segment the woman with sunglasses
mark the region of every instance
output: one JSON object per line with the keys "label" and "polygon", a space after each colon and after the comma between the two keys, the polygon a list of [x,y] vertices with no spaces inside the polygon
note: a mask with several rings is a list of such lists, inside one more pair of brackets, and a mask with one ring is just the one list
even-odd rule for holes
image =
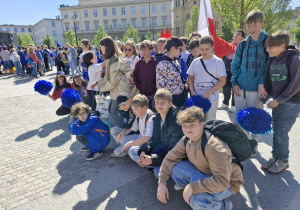
{"label": "woman with sunglasses", "polygon": [[136,48],[134,41],[130,40],[128,40],[125,44],[124,46],[125,56],[124,60],[128,66],[129,66],[131,71],[127,73],[126,72],[127,79],[128,77],[130,88],[131,86],[131,91],[129,95],[131,99],[132,98],[137,94],[140,92],[139,91],[134,84],[132,76],[133,76],[133,71],[136,63],[139,59],[139,57],[137,53]]}

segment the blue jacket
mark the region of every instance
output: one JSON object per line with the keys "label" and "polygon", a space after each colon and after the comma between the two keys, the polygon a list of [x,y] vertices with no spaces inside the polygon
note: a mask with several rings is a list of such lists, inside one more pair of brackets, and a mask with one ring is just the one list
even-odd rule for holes
{"label": "blue jacket", "polygon": [[269,55],[265,51],[264,46],[264,40],[268,34],[263,30],[261,30],[261,34],[258,41],[253,41],[249,34],[244,50],[242,59],[241,61],[242,49],[242,42],[239,43],[236,50],[234,58],[231,65],[232,79],[231,77],[232,86],[239,85],[240,88],[247,91],[258,91],[258,84],[264,84],[264,75],[266,63]]}
{"label": "blue jacket", "polygon": [[74,135],[85,135],[87,138],[87,144],[89,149],[91,153],[95,153],[103,150],[110,142],[110,135],[108,127],[102,122],[98,116],[89,116],[87,120],[85,122],[81,122],[79,119],[69,125],[69,131]]}

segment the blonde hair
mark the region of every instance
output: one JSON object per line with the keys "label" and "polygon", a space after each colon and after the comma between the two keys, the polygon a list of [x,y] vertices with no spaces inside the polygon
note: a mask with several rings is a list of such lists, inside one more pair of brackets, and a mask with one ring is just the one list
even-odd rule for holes
{"label": "blonde hair", "polygon": [[29,46],[28,50],[28,54],[33,53],[35,49],[35,47],[33,46]]}
{"label": "blonde hair", "polygon": [[177,122],[179,125],[183,125],[183,124],[187,123],[200,122],[198,123],[204,122],[204,114],[202,109],[198,107],[194,106],[193,106],[179,112],[177,116]]}
{"label": "blonde hair", "polygon": [[172,93],[168,90],[164,88],[160,89],[158,89],[155,94],[154,99],[155,101],[159,99],[164,100],[170,102],[168,103],[172,102]]}
{"label": "blonde hair", "polygon": [[148,98],[144,95],[140,94],[136,94],[138,95],[134,96],[131,102],[131,106],[140,107],[142,108],[146,106],[147,108],[149,104],[149,102]]}
{"label": "blonde hair", "polygon": [[125,51],[126,45],[131,45],[133,49],[133,53],[136,57],[138,55],[136,50],[136,46],[134,41],[133,40],[129,40],[125,43],[124,47],[124,51]]}

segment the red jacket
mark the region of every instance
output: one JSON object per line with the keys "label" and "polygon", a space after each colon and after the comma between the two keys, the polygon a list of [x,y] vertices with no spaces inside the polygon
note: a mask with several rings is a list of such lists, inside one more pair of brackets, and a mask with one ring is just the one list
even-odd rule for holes
{"label": "red jacket", "polygon": [[151,56],[151,60],[147,63],[145,62],[143,58],[142,58],[136,63],[133,74],[133,79],[136,86],[140,91],[140,93],[145,95],[147,96],[151,96],[155,94],[156,90],[156,66],[157,64],[153,56]]}

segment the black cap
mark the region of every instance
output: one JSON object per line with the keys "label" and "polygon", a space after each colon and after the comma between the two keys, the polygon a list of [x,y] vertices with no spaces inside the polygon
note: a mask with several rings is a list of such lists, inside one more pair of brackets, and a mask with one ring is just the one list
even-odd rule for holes
{"label": "black cap", "polygon": [[123,105],[129,100],[129,95],[127,93],[124,92],[120,93],[117,97],[117,104],[118,106]]}

